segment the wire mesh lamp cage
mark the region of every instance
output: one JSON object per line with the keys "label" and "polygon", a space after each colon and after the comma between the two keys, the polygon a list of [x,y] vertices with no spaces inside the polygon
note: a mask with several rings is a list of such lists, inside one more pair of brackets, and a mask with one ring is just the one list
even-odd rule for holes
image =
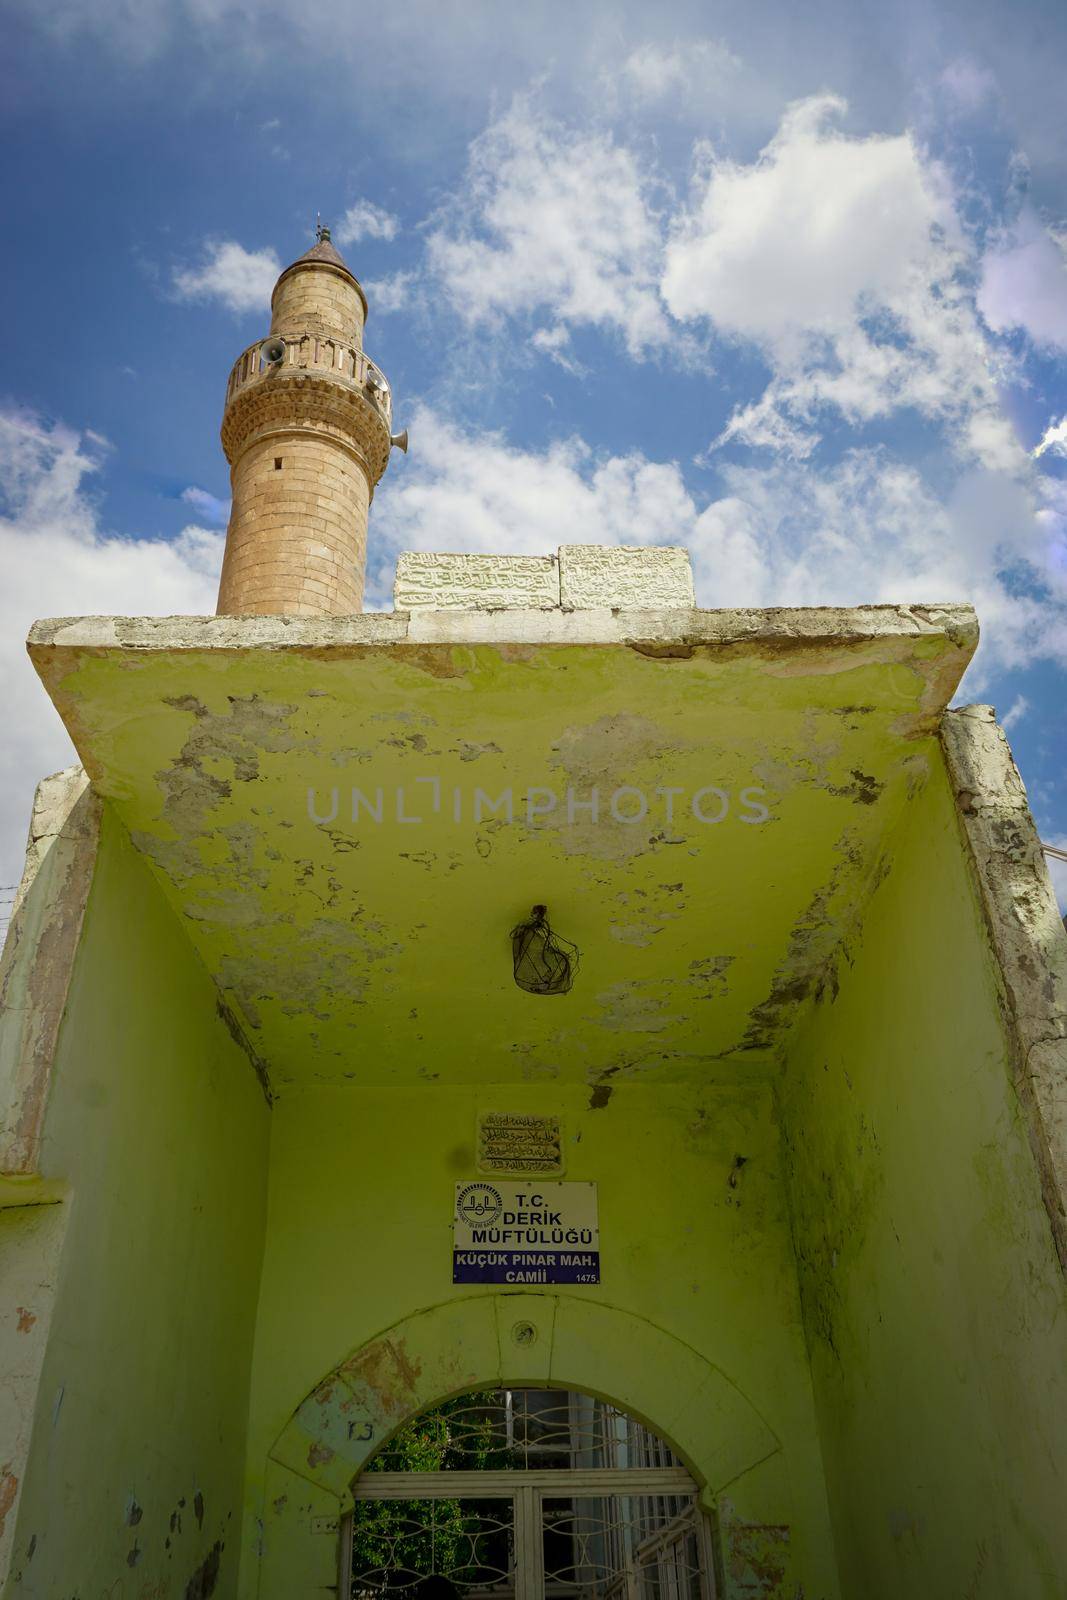
{"label": "wire mesh lamp cage", "polygon": [[541,995],[563,994],[570,990],[579,964],[579,952],[576,945],[555,933],[549,925],[546,905],[534,905],[529,919],[511,929],[514,979],[518,987],[529,993]]}

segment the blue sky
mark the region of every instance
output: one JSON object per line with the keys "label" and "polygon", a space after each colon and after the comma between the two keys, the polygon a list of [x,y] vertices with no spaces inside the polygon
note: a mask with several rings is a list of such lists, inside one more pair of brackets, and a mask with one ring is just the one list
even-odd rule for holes
{"label": "blue sky", "polygon": [[714,4],[409,3],[389,11],[332,0],[39,0],[9,4],[3,72],[5,357],[0,384],[0,679],[7,702],[10,781],[0,811],[0,884],[15,879],[34,776],[67,762],[70,748],[25,665],[20,642],[34,615],[212,611],[229,484],[217,434],[225,376],[239,351],[266,332],[268,291],[279,269],[306,248],[319,210],[371,298],[366,347],[388,374],[413,453],[394,461],[372,507],[369,603],[386,605],[398,548],[549,551],[562,541],[688,543],[703,605],[974,600],[984,640],[960,698],[993,701],[1006,723],[1045,840],[1067,843],[1067,174],[1061,133],[1067,14],[1055,4]]}

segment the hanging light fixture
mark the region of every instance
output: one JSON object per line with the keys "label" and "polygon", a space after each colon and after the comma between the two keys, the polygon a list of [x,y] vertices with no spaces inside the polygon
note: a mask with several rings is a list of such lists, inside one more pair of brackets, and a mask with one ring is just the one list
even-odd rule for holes
{"label": "hanging light fixture", "polygon": [[543,995],[561,994],[570,991],[579,962],[579,952],[574,944],[554,933],[547,920],[547,906],[535,905],[532,909],[530,919],[514,927],[511,932],[514,978],[517,985],[528,993]]}

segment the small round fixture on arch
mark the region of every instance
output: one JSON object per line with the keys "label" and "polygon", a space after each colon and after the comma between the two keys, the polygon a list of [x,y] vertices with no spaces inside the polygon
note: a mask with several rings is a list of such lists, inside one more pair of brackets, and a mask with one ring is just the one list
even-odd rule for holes
{"label": "small round fixture on arch", "polygon": [[553,932],[547,920],[547,906],[535,905],[528,920],[511,929],[514,979],[517,985],[528,993],[543,995],[563,994],[571,989],[579,961],[577,946]]}

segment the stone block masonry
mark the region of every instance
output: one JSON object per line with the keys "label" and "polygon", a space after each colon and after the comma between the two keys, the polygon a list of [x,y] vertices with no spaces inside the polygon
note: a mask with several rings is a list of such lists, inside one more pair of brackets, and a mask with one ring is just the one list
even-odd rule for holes
{"label": "stone block masonry", "polygon": [[587,545],[563,545],[555,557],[405,552],[398,559],[393,601],[397,611],[530,609],[534,610],[657,609],[691,609],[694,605],[694,589],[688,551],[678,547],[622,547]]}
{"label": "stone block masonry", "polygon": [[304,616],[358,612],[361,608],[370,490],[365,472],[351,453],[333,439],[295,430],[272,434],[247,448],[233,468],[233,504],[219,598],[220,614],[282,614]]}
{"label": "stone block masonry", "polygon": [[695,603],[689,551],[682,547],[621,547],[590,545],[566,545],[559,548],[560,604],[564,609],[637,609],[656,607],[690,609]]}
{"label": "stone block masonry", "polygon": [[394,589],[394,606],[397,611],[430,610],[556,609],[560,604],[559,564],[555,557],[503,556],[483,554],[446,554],[431,552],[402,552],[398,559]]}
{"label": "stone block masonry", "polygon": [[278,334],[310,332],[316,334],[349,338],[358,348],[361,344],[364,316],[361,295],[347,274],[318,270],[295,272],[291,270],[279,280],[273,296],[272,332]]}

